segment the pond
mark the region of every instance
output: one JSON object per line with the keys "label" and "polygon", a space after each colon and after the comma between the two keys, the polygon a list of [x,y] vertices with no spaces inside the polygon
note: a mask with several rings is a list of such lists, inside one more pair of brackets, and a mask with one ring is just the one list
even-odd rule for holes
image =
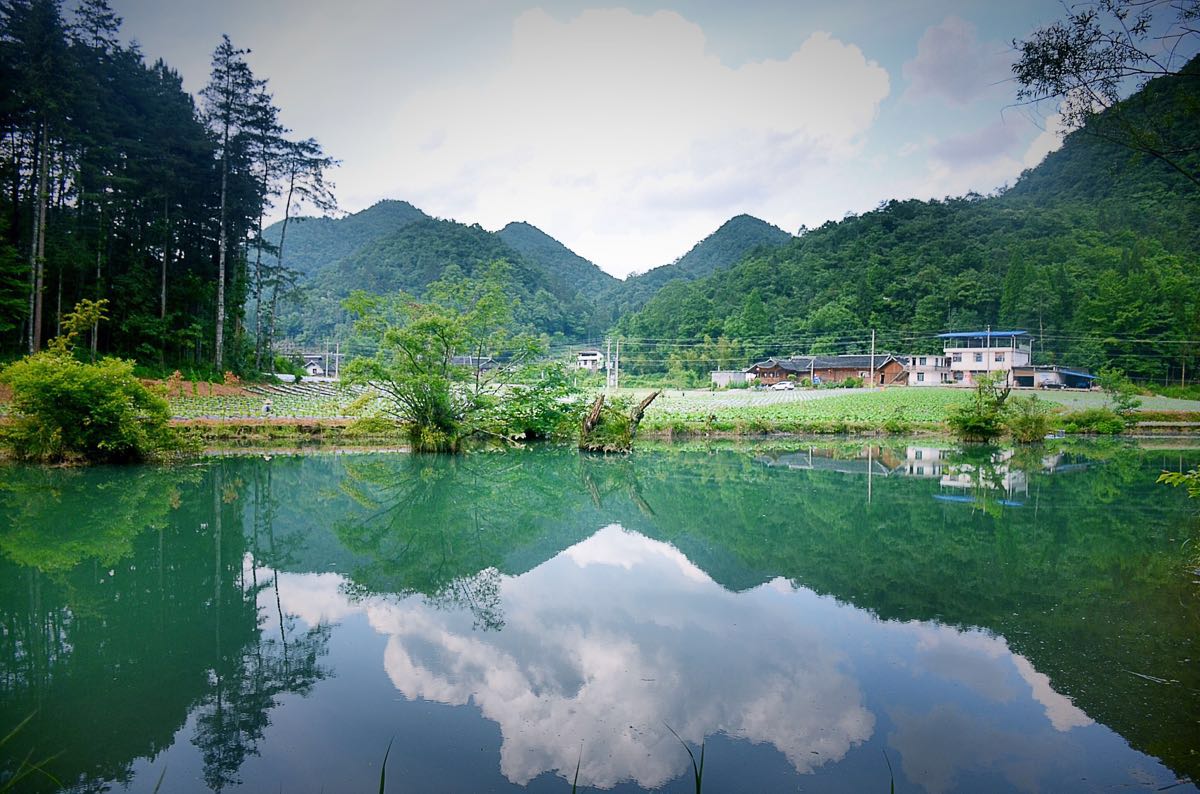
{"label": "pond", "polygon": [[1200,451],[1073,443],[1034,451],[958,450],[931,441],[813,446],[794,440],[760,445],[663,446],[605,459],[554,447],[452,457],[379,454],[233,455],[170,468],[2,469],[0,482],[0,736],[30,717],[0,748],[0,789],[25,760],[44,763],[18,783],[21,791],[376,791],[385,754],[388,791],[570,791],[578,769],[579,790],[694,792],[692,759],[704,756],[704,791],[982,791],[1194,790],[1200,775],[1200,586],[1195,568],[1198,517],[1182,491],[1154,484],[1157,473],[1196,465]]}

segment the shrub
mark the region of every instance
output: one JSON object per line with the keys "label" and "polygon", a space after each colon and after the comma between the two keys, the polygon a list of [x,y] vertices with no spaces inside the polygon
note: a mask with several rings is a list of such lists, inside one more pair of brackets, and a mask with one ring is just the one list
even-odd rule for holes
{"label": "shrub", "polygon": [[1000,386],[1002,374],[979,377],[971,401],[963,405],[951,408],[948,412],[947,421],[951,428],[961,440],[971,442],[987,442],[997,438],[1003,434],[1005,425],[1005,402],[1010,392],[1009,388]]}
{"label": "shrub", "polygon": [[1113,411],[1127,423],[1131,421],[1131,415],[1141,404],[1141,400],[1137,397],[1138,389],[1126,376],[1122,370],[1115,368],[1105,368],[1100,370],[1097,383],[1110,399]]}
{"label": "shrub", "polygon": [[26,357],[0,371],[0,380],[13,388],[12,421],[3,440],[20,459],[51,462],[75,459],[102,462],[137,461],[174,446],[174,436],[168,425],[169,409],[166,401],[148,390],[133,374],[134,362],[108,357],[95,364],[82,363],[64,351],[48,351]]}
{"label": "shrub", "polygon": [[1111,435],[1122,433],[1126,427],[1126,420],[1115,412],[1107,408],[1093,408],[1071,413],[1066,416],[1065,430],[1069,433],[1093,433]]}
{"label": "shrub", "polygon": [[1051,428],[1051,419],[1050,406],[1034,394],[1027,397],[1014,399],[1010,404],[1005,423],[1017,442],[1027,444],[1036,443],[1042,441]]}

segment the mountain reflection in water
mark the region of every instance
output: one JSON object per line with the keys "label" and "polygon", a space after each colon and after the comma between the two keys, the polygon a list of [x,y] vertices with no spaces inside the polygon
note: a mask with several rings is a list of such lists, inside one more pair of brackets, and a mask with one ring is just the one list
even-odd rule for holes
{"label": "mountain reflection in water", "polygon": [[578,762],[580,784],[596,789],[688,791],[692,764],[678,738],[706,749],[705,791],[882,790],[887,784],[886,750],[899,788],[919,790],[1090,790],[1096,785],[1165,786],[1195,772],[1197,594],[1180,543],[1194,525],[1185,500],[1152,484],[1158,470],[1196,460],[1194,453],[1158,453],[1104,446],[1035,454],[928,447],[844,444],[820,449],[669,448],[608,460],[550,448],[461,458],[379,455],[221,459],[182,471],[145,469],[51,472],[13,468],[2,491],[11,524],[0,532],[0,714],[35,716],[0,757],[0,771],[28,753],[57,756],[47,770],[82,790],[120,782],[131,791],[152,791],[163,769],[171,791],[373,789],[389,737],[388,783],[424,791],[568,790]]}

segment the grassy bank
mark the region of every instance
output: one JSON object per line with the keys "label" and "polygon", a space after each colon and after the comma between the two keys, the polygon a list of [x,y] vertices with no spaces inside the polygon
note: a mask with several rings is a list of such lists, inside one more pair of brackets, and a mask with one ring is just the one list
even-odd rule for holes
{"label": "grassy bank", "polygon": [[353,420],[332,418],[294,419],[276,417],[269,419],[197,419],[173,420],[171,424],[184,438],[187,444],[198,448],[217,447],[250,447],[277,448],[300,447],[313,445],[350,447],[361,446],[404,446],[407,442],[407,436],[403,429],[392,423],[370,418]]}

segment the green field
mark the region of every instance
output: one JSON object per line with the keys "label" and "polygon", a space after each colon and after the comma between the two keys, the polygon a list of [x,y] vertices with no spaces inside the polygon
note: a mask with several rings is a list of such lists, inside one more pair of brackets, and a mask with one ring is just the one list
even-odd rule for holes
{"label": "green field", "polygon": [[[884,390],[825,390],[767,391],[734,390],[721,392],[667,390],[651,407],[647,414],[648,426],[658,427],[681,423],[767,423],[771,425],[840,422],[859,424],[881,424],[893,419],[911,423],[942,423],[948,409],[970,399],[971,390],[950,388],[893,388]],[[1038,391],[1035,396],[1070,410],[1105,407],[1109,402],[1102,392]],[[1142,410],[1200,412],[1200,402],[1153,396],[1142,397]],[[634,396],[644,396],[649,390],[639,390]],[[1014,392],[1019,396],[1033,392]]]}

